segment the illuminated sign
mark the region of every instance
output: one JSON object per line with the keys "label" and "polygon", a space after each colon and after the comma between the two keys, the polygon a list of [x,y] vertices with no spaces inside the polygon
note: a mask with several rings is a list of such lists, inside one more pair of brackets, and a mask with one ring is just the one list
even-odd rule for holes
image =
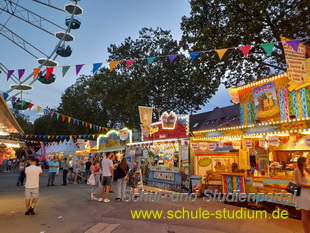
{"label": "illuminated sign", "polygon": [[175,129],[175,126],[177,122],[177,117],[176,115],[172,110],[169,115],[167,112],[164,112],[162,116],[161,115],[162,127],[164,129]]}
{"label": "illuminated sign", "polygon": [[152,134],[159,132],[159,127],[153,127],[155,128],[151,127],[150,130],[150,135],[154,135]]}

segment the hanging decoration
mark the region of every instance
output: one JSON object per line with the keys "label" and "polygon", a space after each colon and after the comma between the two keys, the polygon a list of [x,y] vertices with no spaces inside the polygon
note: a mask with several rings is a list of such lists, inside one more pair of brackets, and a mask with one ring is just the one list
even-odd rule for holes
{"label": "hanging decoration", "polygon": [[[212,52],[214,51],[218,54],[220,61],[228,50],[236,49],[236,48],[240,50],[243,54],[246,59],[252,47],[259,46],[264,49],[267,54],[271,56],[274,45],[278,43],[282,43],[284,48],[285,53],[287,62],[287,64],[291,64],[288,61],[288,49],[292,50],[296,54],[292,54],[293,57],[300,53],[305,54],[306,52],[310,55],[310,48],[300,43],[304,40],[308,40],[310,38],[301,38],[293,40],[288,39],[281,36],[281,41],[278,41],[271,43],[258,44],[235,47],[220,49],[209,50],[189,53],[191,60],[193,61],[202,53]],[[142,60],[147,60],[147,64],[149,65],[158,57],[167,57],[171,64],[179,54],[171,54],[169,55],[164,55],[149,57],[140,58],[107,62],[103,62],[91,64],[93,67],[92,72],[94,73],[100,68],[103,63],[109,63],[110,67],[110,72],[112,72],[115,67],[121,62],[125,62],[126,68],[130,67],[134,62]],[[46,79],[48,79],[50,75],[57,66],[53,67],[46,67]],[[64,77],[71,66],[59,66],[62,67],[62,77]],[[40,71],[40,68],[34,68],[31,70],[33,73],[33,77],[36,78]],[[78,75],[80,71],[85,64],[81,64],[79,65],[74,65],[76,69],[76,75]],[[7,82],[11,76],[14,72],[14,70],[8,70]],[[19,69],[20,72],[25,72],[25,69]],[[20,73],[19,77],[22,78],[24,74]],[[300,81],[299,77],[297,80]]]}

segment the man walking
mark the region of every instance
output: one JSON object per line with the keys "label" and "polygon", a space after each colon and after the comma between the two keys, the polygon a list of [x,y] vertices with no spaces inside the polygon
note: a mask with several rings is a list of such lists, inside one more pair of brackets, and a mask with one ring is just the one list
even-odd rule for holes
{"label": "man walking", "polygon": [[62,165],[63,171],[63,182],[62,186],[66,186],[67,182],[67,176],[69,169],[70,165],[69,167],[69,161],[68,163],[67,158],[64,158],[63,161]]}
{"label": "man walking", "polygon": [[[99,202],[103,202],[107,203],[111,201],[108,199],[108,197],[110,189],[110,185],[112,181],[112,175],[114,171],[113,163],[111,159],[111,155],[110,152],[107,152],[106,154],[106,158],[102,160],[101,164],[102,168],[102,185],[100,194],[100,198],[98,200]],[[105,197],[103,200],[103,196],[105,190]]]}
{"label": "man walking", "polygon": [[26,167],[25,172],[27,179],[26,178],[25,189],[25,198],[26,210],[28,210],[24,213],[27,215],[35,215],[34,209],[38,199],[39,195],[39,176],[43,175],[42,174],[42,171],[41,166],[36,166],[36,160],[37,159],[33,158],[30,161],[30,166]]}
{"label": "man walking", "polygon": [[48,163],[49,167],[48,183],[47,186],[55,186],[55,184],[54,183],[57,170],[57,169],[59,166],[59,162],[58,162],[56,157],[53,157],[55,158]]}

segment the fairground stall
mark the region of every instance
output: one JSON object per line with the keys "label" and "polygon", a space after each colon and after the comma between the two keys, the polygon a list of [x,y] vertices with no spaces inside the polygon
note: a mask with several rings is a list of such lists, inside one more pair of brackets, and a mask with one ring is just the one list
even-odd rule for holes
{"label": "fairground stall", "polygon": [[111,152],[115,154],[117,158],[118,161],[120,161],[123,155],[126,148],[126,144],[131,143],[132,141],[132,131],[126,128],[125,128],[121,130],[112,130],[108,132],[108,133],[104,135],[100,135],[97,139],[97,147],[98,153],[102,153],[102,158],[106,152]]}
{"label": "fairground stall", "polygon": [[[296,165],[297,157],[302,156],[310,158],[310,82],[304,81],[298,85],[290,80],[283,74],[259,81],[231,90],[233,103],[239,103],[240,109],[240,118],[241,126],[233,127],[227,127],[194,132],[195,137],[192,140],[193,143],[198,142],[206,142],[210,145],[219,146],[222,142],[231,143],[234,149],[238,149],[238,155],[239,159],[233,159],[233,154],[230,161],[224,161],[225,170],[221,171],[222,181],[222,192],[227,194],[239,189],[241,193],[255,193],[274,194],[274,199],[257,203],[247,202],[241,204],[259,207],[263,207],[268,210],[272,210],[277,207],[288,209],[291,216],[298,217],[299,213],[294,206],[295,198],[285,202],[281,201],[282,196],[275,194],[286,193],[285,189],[289,182],[294,182],[293,172]],[[226,163],[231,164],[236,163],[228,170],[226,170]],[[218,164],[211,164],[214,167]]]}
{"label": "fairground stall", "polygon": [[143,183],[149,186],[155,187],[160,189],[176,191],[182,191],[188,187],[188,179],[189,175],[188,168],[189,164],[188,157],[189,155],[188,116],[182,117],[178,117],[172,112],[168,113],[166,112],[161,115],[161,121],[149,124],[141,125],[143,137],[143,141],[127,144],[127,150],[130,154],[133,160],[138,160],[142,168],[143,176]]}
{"label": "fairground stall", "polygon": [[12,133],[17,133],[22,134],[24,133],[22,129],[11,112],[5,101],[2,96],[2,94],[0,94],[0,172],[2,172],[4,168],[3,169],[3,164],[6,159],[15,158],[15,149],[19,148],[24,147],[27,145],[23,142],[12,140],[7,140],[6,138]]}

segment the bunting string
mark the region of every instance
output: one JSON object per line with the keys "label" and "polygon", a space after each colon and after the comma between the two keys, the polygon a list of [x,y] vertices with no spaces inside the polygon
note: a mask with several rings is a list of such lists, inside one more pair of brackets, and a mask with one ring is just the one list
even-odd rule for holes
{"label": "bunting string", "polygon": [[[86,65],[91,65],[92,67],[91,73],[96,73],[102,65],[104,63],[108,63],[110,68],[111,73],[117,65],[122,62],[125,62],[126,68],[132,67],[134,62],[145,60],[149,66],[156,58],[168,58],[168,61],[171,63],[176,59],[179,54],[172,54],[168,55],[158,55],[153,57],[133,58],[126,60],[124,59],[116,61],[107,61],[98,63],[88,64],[83,64],[62,66],[46,67],[46,80],[50,77],[55,68],[61,68],[62,72],[62,77],[65,76],[70,67],[75,66],[75,73],[77,77],[82,68]],[[243,46],[233,47],[218,49],[205,50],[203,51],[189,52],[189,56],[193,62],[201,53],[215,52],[219,55],[219,60],[221,60],[227,51],[231,50],[236,49],[240,50],[243,54],[245,58],[249,55],[251,48],[259,46],[264,49],[265,52],[270,56],[272,55],[272,51],[275,44],[283,43],[283,41],[275,41],[275,42],[259,44],[254,44]],[[25,71],[30,70],[33,74],[33,78],[36,78],[39,73],[41,69],[39,68],[34,68],[30,69],[17,69],[20,81],[24,77]],[[308,36],[307,38],[303,38],[291,40],[284,42],[291,46],[296,52],[298,49],[298,47],[301,42],[302,41],[310,39]],[[8,70],[7,75],[7,82],[11,77],[15,70]],[[310,57],[310,47],[307,45],[306,52]]]}
{"label": "bunting string", "polygon": [[[65,115],[49,109],[43,108],[43,114],[45,115],[49,115],[52,117],[56,116],[57,121],[58,120],[60,119],[63,121],[61,122],[66,122],[69,124],[81,125],[87,128],[92,129],[99,131],[108,131],[110,130],[106,127],[99,126],[91,123],[74,118],[70,116]],[[22,101],[22,106],[28,105],[29,106],[28,109],[31,110],[35,105],[37,108],[37,113],[39,114],[41,111],[42,107],[26,101],[18,100],[14,95],[12,98],[12,102],[13,106],[18,101]],[[6,93],[2,93],[3,95]]]}

